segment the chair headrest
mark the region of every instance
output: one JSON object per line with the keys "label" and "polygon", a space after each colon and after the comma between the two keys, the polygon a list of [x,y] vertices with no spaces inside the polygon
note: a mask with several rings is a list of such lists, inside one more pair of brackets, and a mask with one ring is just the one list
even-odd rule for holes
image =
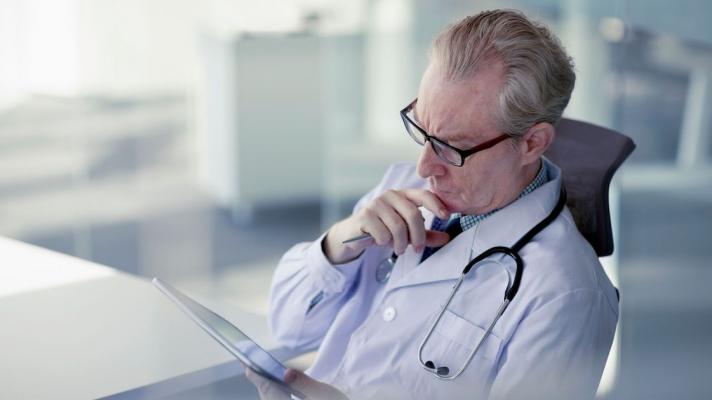
{"label": "chair headrest", "polygon": [[556,125],[556,137],[544,155],[561,168],[563,181],[568,197],[567,204],[573,215],[579,230],[592,246],[599,257],[612,255],[614,248],[609,206],[609,186],[614,173],[635,148],[634,142],[628,137],[615,131],[585,122],[562,118]]}

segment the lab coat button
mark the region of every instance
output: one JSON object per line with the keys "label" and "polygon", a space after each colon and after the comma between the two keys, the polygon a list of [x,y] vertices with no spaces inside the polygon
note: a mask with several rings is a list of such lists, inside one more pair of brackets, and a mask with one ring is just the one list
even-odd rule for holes
{"label": "lab coat button", "polygon": [[385,322],[389,322],[393,320],[396,316],[396,312],[395,308],[391,307],[387,307],[384,311],[382,315],[383,319]]}

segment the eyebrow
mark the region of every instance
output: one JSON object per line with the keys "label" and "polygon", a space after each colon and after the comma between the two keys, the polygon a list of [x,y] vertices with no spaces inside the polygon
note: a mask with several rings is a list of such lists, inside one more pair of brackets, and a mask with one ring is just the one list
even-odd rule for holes
{"label": "eyebrow", "polygon": [[454,133],[448,140],[444,139],[427,131],[423,125],[418,119],[415,107],[413,107],[413,117],[415,123],[429,135],[434,137],[446,143],[450,144],[454,142],[469,140],[465,133],[458,132]]}
{"label": "eyebrow", "polygon": [[417,102],[412,108],[413,114],[413,119],[415,123],[429,135],[434,137],[446,143],[450,144],[454,142],[463,141],[470,139],[467,134],[463,133],[459,131],[453,134],[452,137],[446,140],[438,136],[432,134],[426,130],[422,123],[419,119],[417,113]]}

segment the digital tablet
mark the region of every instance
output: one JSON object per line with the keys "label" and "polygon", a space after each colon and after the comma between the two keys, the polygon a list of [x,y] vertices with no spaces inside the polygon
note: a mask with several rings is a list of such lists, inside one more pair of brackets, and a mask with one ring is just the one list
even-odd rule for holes
{"label": "digital tablet", "polygon": [[295,397],[303,398],[305,397],[284,383],[285,366],[258,345],[239,329],[222,317],[192,299],[175,288],[157,278],[153,278],[152,283],[167,296],[197,324],[246,366],[256,373],[275,382],[284,388],[288,389]]}

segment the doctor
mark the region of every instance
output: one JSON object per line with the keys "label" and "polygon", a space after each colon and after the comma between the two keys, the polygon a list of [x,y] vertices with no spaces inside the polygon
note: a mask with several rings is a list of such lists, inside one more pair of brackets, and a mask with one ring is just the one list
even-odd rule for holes
{"label": "doctor", "polygon": [[[417,99],[401,112],[408,137],[424,147],[416,165],[398,164],[390,168],[379,185],[358,202],[352,215],[334,225],[315,241],[296,245],[285,254],[275,273],[270,298],[270,322],[274,335],[284,345],[305,350],[318,349],[317,359],[305,375],[291,370],[289,379],[324,389],[327,397],[334,397],[337,389],[348,397],[374,399],[593,398],[613,339],[618,316],[618,301],[614,290],[593,249],[578,231],[568,209],[558,212],[562,183],[561,170],[542,155],[555,137],[555,126],[569,100],[575,79],[571,62],[555,35],[518,12],[497,10],[469,17],[443,31],[433,44],[430,63],[422,79]],[[552,220],[517,252],[524,263],[518,293],[497,320],[505,291],[515,283],[518,269],[512,258],[498,252],[485,258],[469,271],[447,308],[442,309],[468,262],[493,246],[511,246],[548,216]],[[345,244],[346,239],[368,232],[374,238]],[[391,271],[387,259],[396,260]],[[460,376],[449,378],[464,367]]]}

